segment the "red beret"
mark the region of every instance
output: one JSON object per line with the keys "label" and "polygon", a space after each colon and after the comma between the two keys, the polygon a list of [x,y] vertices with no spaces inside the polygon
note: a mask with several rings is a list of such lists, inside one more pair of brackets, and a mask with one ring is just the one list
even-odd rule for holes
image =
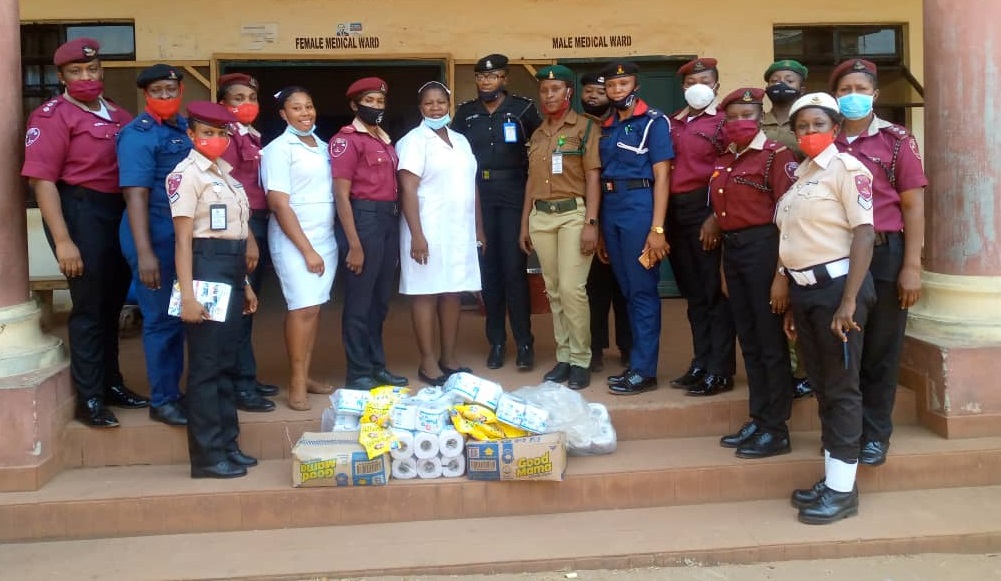
{"label": "red beret", "polygon": [[218,87],[222,89],[235,84],[243,85],[255,90],[259,89],[259,84],[255,78],[245,73],[230,73],[219,77],[218,82]]}
{"label": "red beret", "polygon": [[66,64],[88,62],[97,58],[100,45],[98,41],[91,38],[82,37],[67,42],[58,47],[54,54],[53,61],[56,67],[60,67]]}
{"label": "red beret", "polygon": [[386,94],[388,90],[386,82],[378,77],[367,77],[358,80],[351,84],[347,90],[346,95],[348,99],[352,99],[370,92],[379,92]]}
{"label": "red beret", "polygon": [[678,69],[678,74],[683,77],[692,74],[702,73],[703,72],[716,69],[718,61],[714,58],[700,57],[687,62]]}
{"label": "red beret", "polygon": [[763,100],[765,95],[765,90],[758,88],[740,88],[730,93],[720,102],[719,109],[724,110],[731,104],[763,104]]}
{"label": "red beret", "polygon": [[836,67],[832,73],[829,81],[830,89],[833,93],[837,88],[837,84],[841,78],[849,74],[856,73],[867,73],[871,75],[875,78],[878,76],[877,71],[877,67],[873,62],[862,59],[852,59],[843,62]]}
{"label": "red beret", "polygon": [[231,123],[236,123],[237,119],[227,108],[217,103],[206,101],[193,101],[187,104],[187,112],[190,120],[197,121],[217,127],[224,127]]}

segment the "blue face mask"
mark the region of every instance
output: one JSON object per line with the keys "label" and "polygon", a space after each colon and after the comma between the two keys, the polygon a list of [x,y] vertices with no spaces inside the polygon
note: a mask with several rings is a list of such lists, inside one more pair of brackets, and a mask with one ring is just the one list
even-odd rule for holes
{"label": "blue face mask", "polygon": [[314,126],[308,131],[303,131],[298,129],[291,125],[288,125],[288,130],[293,134],[300,137],[307,137],[314,134],[315,126]]}
{"label": "blue face mask", "polygon": [[837,98],[840,111],[848,120],[859,120],[868,116],[873,111],[873,106],[874,96],[858,93],[850,93]]}
{"label": "blue face mask", "polygon": [[435,118],[424,117],[423,122],[426,126],[433,130],[438,130],[445,127],[449,124],[451,120],[450,115],[446,113],[443,117],[435,119]]}

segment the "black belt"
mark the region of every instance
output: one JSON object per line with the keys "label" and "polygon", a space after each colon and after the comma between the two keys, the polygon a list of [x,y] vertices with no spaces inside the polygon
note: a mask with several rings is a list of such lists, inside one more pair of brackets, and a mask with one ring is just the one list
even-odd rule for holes
{"label": "black belt", "polygon": [[578,207],[577,198],[567,198],[569,199],[553,200],[536,200],[534,203],[534,207],[539,211],[551,214],[555,214],[562,213],[574,210]]}
{"label": "black belt", "polygon": [[84,186],[70,184],[60,181],[55,184],[60,195],[66,195],[81,199],[95,202],[103,204],[116,205],[124,204],[124,198],[120,192],[114,192],[110,193],[98,191]]}
{"label": "black belt", "polygon": [[192,248],[193,252],[203,254],[225,254],[242,255],[246,253],[246,239],[197,238],[192,239]]}
{"label": "black belt", "polygon": [[270,210],[266,209],[251,209],[251,217],[256,218],[267,218],[271,214]]}
{"label": "black belt", "polygon": [[601,180],[602,190],[606,192],[614,192],[618,190],[629,190],[649,188],[652,187],[653,181],[648,179],[621,179],[619,180]]}
{"label": "black belt", "polygon": [[884,230],[875,232],[874,246],[882,246],[888,244],[893,240],[897,240],[902,238],[902,232],[896,231],[885,232]]}
{"label": "black belt", "polygon": [[740,247],[750,244],[754,242],[774,236],[778,234],[777,227],[773,224],[766,224],[764,225],[754,226],[738,230],[724,232],[722,236],[725,244]]}
{"label": "black belt", "polygon": [[350,203],[353,211],[358,211],[390,214],[395,216],[399,214],[399,207],[397,202],[393,201],[379,201],[351,198]]}
{"label": "black belt", "polygon": [[526,172],[520,169],[484,169],[477,172],[480,178],[485,181],[491,181],[508,179],[517,180],[525,179]]}

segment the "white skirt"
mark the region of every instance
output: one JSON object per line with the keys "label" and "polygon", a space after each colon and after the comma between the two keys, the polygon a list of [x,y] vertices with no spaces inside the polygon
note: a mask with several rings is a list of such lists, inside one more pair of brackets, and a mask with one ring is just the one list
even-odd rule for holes
{"label": "white skirt", "polygon": [[325,267],[322,276],[309,272],[303,255],[283,231],[276,216],[272,214],[269,223],[268,241],[272,261],[280,282],[281,288],[289,311],[323,304],[329,301],[338,262],[338,250],[334,232],[334,203],[295,204],[291,206],[304,233],[314,249],[324,259]]}

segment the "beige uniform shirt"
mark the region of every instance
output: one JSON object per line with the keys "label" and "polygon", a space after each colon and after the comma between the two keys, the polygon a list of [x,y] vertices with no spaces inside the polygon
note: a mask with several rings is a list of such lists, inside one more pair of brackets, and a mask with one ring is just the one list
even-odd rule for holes
{"label": "beige uniform shirt", "polygon": [[848,257],[853,237],[853,229],[860,225],[873,224],[873,198],[871,173],[851,154],[839,153],[833,143],[819,155],[800,164],[795,173],[798,181],[778,200],[775,221],[780,230],[779,258],[782,265],[796,271]]}
{"label": "beige uniform shirt", "polygon": [[761,128],[769,139],[781,143],[793,151],[798,159],[802,159],[803,155],[799,147],[797,138],[788,120],[784,123],[779,123],[771,110],[765,113],[761,124]]}
{"label": "beige uniform shirt", "polygon": [[[527,185],[528,192],[533,200],[558,200],[585,196],[585,172],[601,167],[598,143],[601,132],[601,124],[572,110],[566,115],[561,126],[554,131],[544,122],[532,135],[529,142],[529,163]],[[553,158],[557,151],[562,160],[554,163]]]}
{"label": "beige uniform shirt", "polygon": [[193,237],[243,240],[248,237],[249,202],[242,185],[230,176],[231,166],[220,157],[215,163],[193,149],[188,156],[180,162],[166,178],[167,193],[173,217],[189,217],[193,219]]}

